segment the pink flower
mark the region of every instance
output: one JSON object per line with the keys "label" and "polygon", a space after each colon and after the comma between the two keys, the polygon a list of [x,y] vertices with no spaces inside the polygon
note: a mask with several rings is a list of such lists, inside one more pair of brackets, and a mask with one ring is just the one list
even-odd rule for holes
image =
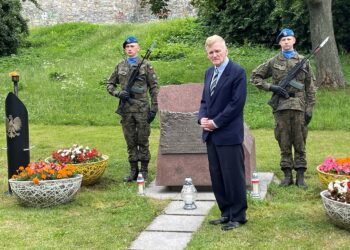
{"label": "pink flower", "polygon": [[350,164],[347,162],[341,161],[339,161],[344,159],[339,158],[338,164],[337,162],[337,159],[333,157],[327,157],[321,165],[320,164],[319,170],[326,173],[331,173],[341,175],[350,175]]}

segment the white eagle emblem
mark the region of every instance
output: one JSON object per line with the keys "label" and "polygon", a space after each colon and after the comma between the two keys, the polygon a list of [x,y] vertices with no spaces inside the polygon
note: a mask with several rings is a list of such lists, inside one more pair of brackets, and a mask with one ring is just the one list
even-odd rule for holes
{"label": "white eagle emblem", "polygon": [[20,133],[19,132],[22,126],[22,123],[20,118],[19,117],[15,117],[13,120],[12,114],[11,116],[10,114],[8,118],[6,118],[6,129],[8,137],[13,138],[20,135]]}

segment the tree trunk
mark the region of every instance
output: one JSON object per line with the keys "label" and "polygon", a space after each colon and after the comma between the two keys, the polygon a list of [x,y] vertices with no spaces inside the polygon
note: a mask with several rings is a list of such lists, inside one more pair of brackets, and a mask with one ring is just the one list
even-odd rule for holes
{"label": "tree trunk", "polygon": [[315,58],[317,67],[316,72],[316,85],[322,87],[334,88],[345,87],[345,82],[341,68],[334,33],[332,16],[332,12],[331,8],[332,2],[331,0],[308,0],[307,3],[310,16],[310,26],[311,38],[312,46],[315,47],[319,44],[329,35],[329,40],[323,48],[316,54]]}

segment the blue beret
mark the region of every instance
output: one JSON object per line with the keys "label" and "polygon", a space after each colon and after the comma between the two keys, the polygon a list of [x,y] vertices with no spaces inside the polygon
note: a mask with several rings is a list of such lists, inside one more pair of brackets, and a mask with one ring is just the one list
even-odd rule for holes
{"label": "blue beret", "polygon": [[123,48],[125,48],[126,45],[132,43],[138,43],[138,41],[136,37],[134,36],[129,35],[126,39],[123,44]]}
{"label": "blue beret", "polygon": [[283,28],[277,37],[276,41],[279,43],[279,42],[282,37],[293,36],[294,36],[294,34],[293,30],[286,28],[284,28],[284,30]]}

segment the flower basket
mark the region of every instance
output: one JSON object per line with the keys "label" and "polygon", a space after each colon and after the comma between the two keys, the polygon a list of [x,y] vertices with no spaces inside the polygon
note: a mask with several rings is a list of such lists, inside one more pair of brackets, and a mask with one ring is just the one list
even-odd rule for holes
{"label": "flower basket", "polygon": [[14,179],[10,179],[9,182],[12,191],[23,205],[34,207],[40,207],[40,208],[58,205],[71,201],[75,196],[80,188],[82,180],[82,174],[78,174],[75,176],[70,178],[49,180],[42,180],[37,184],[33,183],[33,181],[22,181]]}
{"label": "flower basket", "polygon": [[350,230],[350,204],[348,203],[337,201],[330,198],[331,196],[329,190],[325,190],[320,193],[323,203],[323,205],[327,214],[333,223],[338,226],[347,230]]}
{"label": "flower basket", "polygon": [[342,180],[349,179],[349,176],[347,175],[341,175],[329,173],[324,172],[320,170],[321,165],[320,164],[317,168],[317,171],[321,184],[326,188],[330,182],[337,180]]}
{"label": "flower basket", "polygon": [[[102,155],[102,160],[96,162],[92,162],[82,163],[70,164],[76,167],[76,172],[83,175],[82,184],[83,186],[91,185],[95,184],[100,178],[103,174],[105,170],[108,165],[108,161],[109,157],[106,155]],[[49,157],[44,160],[47,162],[53,162],[53,161],[52,157]]]}
{"label": "flower basket", "polygon": [[69,164],[75,166],[77,172],[83,175],[82,185],[91,185],[96,183],[103,174],[108,164],[108,156],[100,154],[95,148],[91,148],[77,144],[73,144],[70,148],[63,148],[52,152],[51,156],[44,161],[62,164]]}

